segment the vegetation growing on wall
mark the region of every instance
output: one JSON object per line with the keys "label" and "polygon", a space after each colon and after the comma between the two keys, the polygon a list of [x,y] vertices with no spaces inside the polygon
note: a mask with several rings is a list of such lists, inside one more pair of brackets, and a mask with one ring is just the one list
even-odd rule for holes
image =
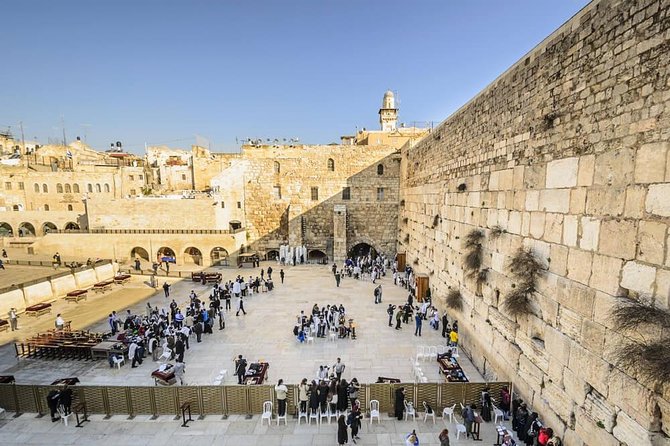
{"label": "vegetation growing on wall", "polygon": [[536,289],[536,283],[539,276],[542,272],[544,268],[533,252],[529,249],[520,248],[513,257],[510,263],[509,269],[515,283],[513,290],[507,295],[502,307],[509,313],[514,316],[519,316],[531,313],[531,305],[530,298]]}
{"label": "vegetation growing on wall", "polygon": [[447,307],[456,310],[461,311],[463,307],[463,299],[461,294],[459,290],[452,289],[447,295],[445,303]]}
{"label": "vegetation growing on wall", "polygon": [[[626,298],[612,311],[612,318],[616,326],[624,332],[637,333],[642,340],[624,342],[615,352],[617,365],[648,383],[665,383],[670,382],[670,311],[656,306],[651,301],[639,300],[633,300]],[[660,332],[662,337],[651,340],[646,340],[641,332]]]}
{"label": "vegetation growing on wall", "polygon": [[483,255],[482,240],[484,236],[483,232],[474,228],[465,236],[465,247],[464,270],[469,277],[478,274],[482,263]]}
{"label": "vegetation growing on wall", "polygon": [[490,235],[491,239],[495,239],[499,238],[502,234],[506,232],[507,231],[500,226],[498,225],[495,226],[493,226],[490,230]]}

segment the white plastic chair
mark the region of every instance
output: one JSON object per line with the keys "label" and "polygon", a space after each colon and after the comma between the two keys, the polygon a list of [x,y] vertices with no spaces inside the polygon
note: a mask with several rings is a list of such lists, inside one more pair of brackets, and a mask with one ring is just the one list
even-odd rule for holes
{"label": "white plastic chair", "polygon": [[457,440],[460,439],[460,433],[467,434],[467,431],[465,425],[460,423],[458,423],[456,424],[457,436]]}
{"label": "white plastic chair", "polygon": [[417,347],[416,362],[427,359],[426,358],[426,350],[425,346],[420,346],[422,345],[418,346]]}
{"label": "white plastic chair", "polygon": [[305,418],[305,420],[309,425],[309,421],[307,412],[302,412],[300,411],[300,407],[298,404],[297,408],[298,416],[298,425],[300,425],[300,422],[301,418]]}
{"label": "white plastic chair", "polygon": [[427,355],[426,355],[428,360],[436,360],[437,358],[437,347],[435,346],[429,346],[428,349]]}
{"label": "white plastic chair", "polygon": [[266,419],[268,420],[268,426],[272,425],[271,424],[272,414],[272,409],[273,403],[270,401],[265,401],[263,404],[263,412],[261,418],[261,425],[263,424],[263,420]]}
{"label": "white plastic chair", "polygon": [[286,426],[287,424],[287,410],[285,410],[284,415],[280,416],[278,413],[276,418],[277,420],[277,426],[279,426],[281,418],[282,419],[283,419],[285,423]]}
{"label": "white plastic chair", "polygon": [[309,335],[307,336],[306,337],[306,342],[309,343],[314,343],[314,337],[310,335]]}
{"label": "white plastic chair", "polygon": [[426,422],[428,417],[432,417],[433,422],[435,425],[435,414],[434,410],[429,413],[428,409],[427,404],[424,400],[422,403],[424,408],[425,415],[424,416],[424,423]]}
{"label": "white plastic chair", "polygon": [[376,417],[378,421],[379,424],[381,422],[380,421],[379,400],[371,400],[369,406],[370,404],[370,424],[372,424],[374,418]]}
{"label": "white plastic chair", "polygon": [[325,411],[320,413],[319,423],[322,424],[322,421],[320,421],[324,418],[326,418],[328,422],[329,425],[330,423],[330,417],[331,419],[330,409],[328,406]]}
{"label": "white plastic chair", "polygon": [[451,355],[452,357],[457,358],[459,357],[458,351],[458,347],[451,347],[452,352]]}
{"label": "white plastic chair", "polygon": [[408,403],[404,400],[405,412],[405,421],[407,421],[409,415],[413,416],[412,417],[415,422],[415,414],[416,416],[415,410],[412,404],[413,403]]}
{"label": "white plastic chair", "polygon": [[123,365],[125,362],[125,357],[121,356],[114,356],[113,358],[113,362],[116,367],[120,370],[122,364]]}
{"label": "white plastic chair", "polygon": [[335,331],[331,330],[329,334],[329,341],[331,342],[335,342],[337,338],[337,333]]}
{"label": "white plastic chair", "polygon": [[320,409],[314,410],[310,409],[308,424],[311,424],[311,420],[314,419],[315,419],[317,425],[319,425],[319,423]]}
{"label": "white plastic chair", "polygon": [[58,405],[60,406],[57,407],[57,411],[61,419],[65,426],[68,426],[69,418],[70,417],[75,415],[71,412],[66,415],[65,414],[63,406]]}
{"label": "white plastic chair", "polygon": [[494,423],[498,423],[498,419],[500,418],[501,424],[504,419],[504,413],[501,409],[497,408],[495,405],[493,406],[495,418],[494,419]]}
{"label": "white plastic chair", "polygon": [[170,359],[172,354],[172,350],[167,347],[164,347],[161,355],[158,359],[158,362],[162,362],[162,361],[166,362]]}
{"label": "white plastic chair", "polygon": [[456,406],[456,403],[454,403],[453,406],[449,407],[445,407],[443,410],[442,417],[444,420],[447,415],[449,418],[449,422],[452,423],[453,421],[454,414],[454,410]]}

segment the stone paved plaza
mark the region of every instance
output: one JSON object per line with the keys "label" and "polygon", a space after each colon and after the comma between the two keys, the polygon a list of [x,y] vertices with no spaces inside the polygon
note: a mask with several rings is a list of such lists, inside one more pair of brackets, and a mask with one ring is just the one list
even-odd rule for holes
{"label": "stone paved plaza", "polygon": [[[413,381],[410,359],[415,355],[417,345],[445,345],[445,339],[424,321],[422,337],[414,337],[414,324],[407,325],[398,331],[388,327],[387,303],[400,304],[406,300],[407,291],[393,285],[390,276],[378,281],[383,287],[383,303],[375,306],[373,298],[374,285],[370,282],[345,278],[338,289],[329,266],[305,265],[286,268],[286,283],[282,285],[279,279],[279,265],[265,261],[260,267],[273,266],[276,286],[272,292],[256,294],[246,299],[245,306],[248,314],[236,317],[234,311],[228,313],[225,330],[219,331],[216,323],[213,335],[203,335],[203,342],[197,344],[193,335],[185,358],[188,383],[202,385],[211,384],[222,368],[230,371],[226,383],[236,383],[232,376],[233,358],[242,353],[249,361],[264,360],[270,362],[269,383],[282,378],[288,383],[297,383],[303,378],[314,379],[319,365],[332,365],[339,356],[347,366],[344,376],[348,380],[356,376],[360,382],[375,382],[378,376],[398,378],[405,382]],[[77,376],[83,384],[114,385],[154,385],[150,374],[157,365],[149,359],[134,370],[127,364],[119,369],[110,369],[106,361],[21,359],[17,364],[5,346],[0,370],[4,374],[13,374],[19,383],[45,384],[66,376]],[[87,325],[94,331],[108,331],[106,316],[113,308],[122,316],[129,307],[136,313],[144,314],[147,300],[143,299],[127,305],[123,299],[125,294],[142,296],[150,290],[139,277],[135,282],[104,296],[91,296],[88,301],[75,304],[59,302],[51,315],[41,316],[39,322],[29,321],[43,330],[52,327],[56,312],[63,312],[65,320],[73,319],[73,328],[81,328],[85,320],[98,322]],[[348,317],[353,317],[357,325],[357,340],[338,339],[333,342],[317,337],[313,344],[299,344],[292,333],[296,317],[302,309],[308,314],[314,304],[344,304]],[[210,287],[186,280],[174,282],[171,295],[180,305],[186,303],[191,289],[206,300]],[[242,268],[220,268],[225,279],[233,279],[238,273],[246,276],[259,274],[260,269]],[[460,362],[470,381],[479,382],[484,380],[465,356],[461,355]],[[423,370],[430,382],[442,382],[436,362],[426,362]],[[147,299],[153,305],[168,306],[170,300],[164,298],[161,288]],[[19,326],[23,327],[29,318],[23,316]],[[78,320],[80,313],[89,317]],[[21,336],[26,337],[29,333],[22,331]],[[3,334],[3,340],[12,332]]]}

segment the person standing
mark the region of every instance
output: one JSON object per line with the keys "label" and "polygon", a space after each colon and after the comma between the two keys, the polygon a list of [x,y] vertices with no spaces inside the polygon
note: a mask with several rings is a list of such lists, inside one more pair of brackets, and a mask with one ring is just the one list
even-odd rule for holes
{"label": "person standing", "polygon": [[402,422],[405,408],[404,403],[405,394],[404,387],[400,387],[396,389],[395,398],[395,415],[398,420]]}
{"label": "person standing", "polygon": [[280,275],[281,283],[283,284],[284,282],[285,274],[283,269],[280,269]]}
{"label": "person standing", "polygon": [[178,362],[183,362],[184,360],[185,346],[183,339],[182,341],[182,335],[181,333],[177,333],[175,344],[175,351],[176,357]]}
{"label": "person standing", "polygon": [[244,315],[246,315],[246,311],[245,311],[243,302],[243,298],[240,294],[238,301],[238,308],[236,314],[236,316],[239,316],[239,312],[242,311]]}
{"label": "person standing", "polygon": [[472,428],[475,418],[474,412],[475,406],[473,403],[472,405],[464,407],[461,413],[466,430],[466,438],[470,437],[472,433]]}
{"label": "person standing", "polygon": [[396,325],[395,329],[398,330],[400,330],[403,316],[403,313],[402,308],[398,308],[398,310],[396,313]]}
{"label": "person standing", "polygon": [[140,258],[136,258],[134,262],[135,264],[135,269],[136,271],[140,271],[141,267],[141,263],[139,259]]}
{"label": "person standing", "polygon": [[415,316],[415,336],[421,336],[421,331],[423,318],[420,312],[417,312]]}
{"label": "person standing", "polygon": [[136,362],[139,362],[140,366],[142,363],[142,359],[138,354],[138,344],[137,344],[135,339],[133,339],[129,346],[128,352],[128,356],[131,361],[131,368],[135,368],[137,367]]}
{"label": "person standing", "polygon": [[307,379],[304,377],[298,387],[298,396],[300,404],[300,410],[299,408],[300,413],[307,413],[308,390]]}
{"label": "person standing", "polygon": [[268,278],[269,279],[271,280],[271,277],[273,270],[271,266],[269,266],[267,270]]}
{"label": "person standing", "polygon": [[395,310],[395,306],[391,304],[390,303],[387,309],[387,313],[389,317],[388,324],[389,328],[393,326],[392,322],[393,316]]}
{"label": "person standing", "polygon": [[163,287],[164,292],[165,296],[165,298],[168,298],[170,294],[170,285],[166,282],[164,282]]}
{"label": "person standing", "polygon": [[351,429],[351,437],[354,444],[356,444],[356,440],[361,438],[358,435],[359,427],[360,429],[362,415],[358,406],[357,402],[352,404],[352,409],[348,416],[347,422]]}
{"label": "person standing", "polygon": [[347,427],[344,414],[339,416],[338,421],[338,427],[337,436],[338,446],[342,446],[348,443],[348,434]]}
{"label": "person standing", "polygon": [[336,286],[338,287],[340,286],[341,276],[340,272],[338,271],[336,271],[335,274]]}
{"label": "person standing", "polygon": [[195,332],[196,338],[196,342],[199,343],[201,342],[201,338],[203,331],[203,327],[202,323],[198,320],[199,321],[194,322],[193,329],[194,334]]}
{"label": "person standing", "polygon": [[278,379],[278,383],[275,387],[275,391],[278,404],[278,416],[281,417],[285,415],[286,409],[286,401],[288,389],[286,385],[283,384],[283,379]]}
{"label": "person standing", "polygon": [[187,384],[184,377],[185,373],[185,366],[184,362],[179,359],[178,358],[174,366],[173,372],[175,376],[175,378],[177,382],[180,386],[186,386]]}
{"label": "person standing", "polygon": [[243,358],[244,357],[240,354],[236,360],[236,367],[235,374],[237,375],[238,379],[238,384],[243,384],[243,380],[246,372],[247,361]]}
{"label": "person standing", "polygon": [[442,317],[442,337],[445,338],[446,338],[448,333],[447,331],[448,323],[448,319],[447,312],[445,311]]}
{"label": "person standing", "polygon": [[219,330],[221,330],[225,329],[225,312],[223,308],[219,308],[218,314],[219,318]]}
{"label": "person standing", "polygon": [[8,313],[11,329],[13,331],[18,330],[18,318],[16,310],[13,306]]}
{"label": "person standing", "polygon": [[336,362],[333,367],[336,374],[337,380],[340,380],[343,373],[346,367],[346,366],[342,361],[341,363],[341,358],[338,357]]}
{"label": "person standing", "polygon": [[54,422],[58,421],[60,418],[56,416],[57,412],[58,402],[59,404],[60,393],[58,390],[54,389],[48,393],[46,397],[48,406],[50,410],[51,417],[51,421]]}

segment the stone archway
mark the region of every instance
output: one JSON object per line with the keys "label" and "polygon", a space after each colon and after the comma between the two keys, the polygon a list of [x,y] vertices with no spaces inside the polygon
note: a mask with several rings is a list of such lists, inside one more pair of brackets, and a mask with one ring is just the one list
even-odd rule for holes
{"label": "stone archway", "polygon": [[0,222],[0,237],[10,237],[14,235],[14,232],[12,226],[8,223],[4,222]]}
{"label": "stone archway", "polygon": [[133,260],[137,258],[142,259],[146,261],[150,261],[149,254],[147,250],[141,247],[134,247],[131,251],[130,256],[131,260]]}
{"label": "stone archway", "polygon": [[371,244],[364,242],[360,242],[352,246],[349,250],[347,254],[349,258],[355,258],[360,256],[363,257],[370,255],[372,259],[376,258],[379,252]]}
{"label": "stone archway", "polygon": [[57,230],[57,228],[55,224],[51,222],[44,222],[42,226],[42,233],[45,235],[51,232],[56,232]]}
{"label": "stone archway", "polygon": [[18,227],[18,231],[19,237],[34,237],[36,234],[35,227],[30,223],[26,222],[22,222]]}
{"label": "stone archway", "polygon": [[216,247],[211,250],[210,255],[211,264],[214,265],[220,264],[219,265],[223,264],[228,261],[229,253],[225,248],[221,247]]}
{"label": "stone archway", "polygon": [[176,263],[176,255],[174,250],[168,247],[160,247],[157,252],[157,261],[160,262],[164,262],[166,261],[170,263]]}
{"label": "stone archway", "polygon": [[274,261],[279,259],[279,250],[274,249],[270,249],[272,250],[267,251],[266,256],[266,260]]}
{"label": "stone archway", "polygon": [[80,230],[80,228],[79,224],[73,222],[69,222],[64,226],[64,230],[67,231],[76,231]]}
{"label": "stone archway", "polygon": [[324,251],[317,249],[313,249],[315,250],[310,250],[308,253],[307,260],[311,263],[323,264],[327,264],[328,263],[328,259],[327,255]]}
{"label": "stone archway", "polygon": [[202,252],[198,248],[194,247],[187,247],[184,252],[184,258],[183,260],[185,264],[189,264],[202,265]]}

